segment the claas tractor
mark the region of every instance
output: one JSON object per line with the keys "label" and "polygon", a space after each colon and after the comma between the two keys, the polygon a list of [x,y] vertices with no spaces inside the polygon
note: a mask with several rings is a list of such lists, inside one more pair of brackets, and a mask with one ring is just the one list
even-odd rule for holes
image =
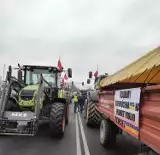
{"label": "claas tractor", "polygon": [[[64,134],[66,124],[68,123],[68,110],[69,102],[65,94],[67,94],[62,87],[60,80],[59,75],[62,71],[58,70],[57,67],[46,66],[18,65],[17,72],[17,78],[12,76],[12,68],[10,65],[7,74],[5,84],[0,103],[0,135],[17,135],[34,136],[38,131],[38,127],[41,120],[48,120],[50,127],[50,133],[51,137],[57,137],[62,138]],[[72,76],[72,69],[70,68],[66,71],[68,71],[68,77],[71,78]]]}

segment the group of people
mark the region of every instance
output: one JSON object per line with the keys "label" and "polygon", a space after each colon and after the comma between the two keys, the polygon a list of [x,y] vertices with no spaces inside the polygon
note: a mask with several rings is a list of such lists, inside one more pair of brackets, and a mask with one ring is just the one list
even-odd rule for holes
{"label": "group of people", "polygon": [[83,109],[85,101],[85,97],[81,94],[80,93],[76,93],[72,98],[72,102],[74,105],[74,113],[78,112],[77,111],[81,113],[82,114],[83,113]]}

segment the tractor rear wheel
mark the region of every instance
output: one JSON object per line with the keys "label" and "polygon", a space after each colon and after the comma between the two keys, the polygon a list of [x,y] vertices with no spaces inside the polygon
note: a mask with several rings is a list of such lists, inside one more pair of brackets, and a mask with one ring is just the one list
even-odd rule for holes
{"label": "tractor rear wheel", "polygon": [[66,123],[66,108],[65,104],[60,102],[55,102],[57,103],[53,103],[52,106],[50,116],[50,123],[51,137],[55,137],[62,138],[64,134]]}
{"label": "tractor rear wheel", "polygon": [[97,103],[92,101],[90,101],[87,106],[86,122],[86,124],[89,126],[91,126],[94,127],[92,126],[96,127],[100,126],[101,118],[101,116],[97,108]]}

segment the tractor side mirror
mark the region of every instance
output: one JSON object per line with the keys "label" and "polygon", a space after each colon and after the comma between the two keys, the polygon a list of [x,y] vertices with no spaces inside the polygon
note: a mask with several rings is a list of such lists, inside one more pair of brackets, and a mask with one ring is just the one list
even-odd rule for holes
{"label": "tractor side mirror", "polygon": [[12,73],[12,67],[10,66],[9,65],[8,72],[9,77],[11,77]]}
{"label": "tractor side mirror", "polygon": [[91,80],[92,76],[92,71],[90,71],[89,73],[89,77]]}
{"label": "tractor side mirror", "polygon": [[72,78],[72,69],[70,68],[68,68],[68,77],[71,78]]}
{"label": "tractor side mirror", "polygon": [[90,84],[91,80],[90,82],[90,79],[87,79],[87,84]]}
{"label": "tractor side mirror", "polygon": [[20,64],[18,62],[18,67],[21,68]]}
{"label": "tractor side mirror", "polygon": [[82,82],[82,86],[84,86],[84,82]]}
{"label": "tractor side mirror", "polygon": [[7,79],[9,82],[12,74],[12,70],[11,66],[9,66],[7,74]]}
{"label": "tractor side mirror", "polygon": [[18,81],[22,81],[22,70],[18,70]]}

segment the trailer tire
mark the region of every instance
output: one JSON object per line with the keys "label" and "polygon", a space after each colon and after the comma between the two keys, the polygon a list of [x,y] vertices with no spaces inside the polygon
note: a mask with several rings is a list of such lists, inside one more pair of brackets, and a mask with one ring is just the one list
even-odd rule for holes
{"label": "trailer tire", "polygon": [[64,134],[66,123],[66,109],[65,104],[60,102],[55,102],[57,103],[53,103],[52,106],[50,116],[50,131],[51,137],[53,137],[62,138]]}
{"label": "trailer tire", "polygon": [[116,126],[113,124],[112,123],[110,120],[103,119],[100,126],[100,143],[103,147],[108,148],[115,146],[116,142]]}
{"label": "trailer tire", "polygon": [[100,125],[101,120],[101,116],[97,108],[97,103],[92,101],[90,101],[87,106],[86,122],[86,123],[88,126],[97,127]]}

